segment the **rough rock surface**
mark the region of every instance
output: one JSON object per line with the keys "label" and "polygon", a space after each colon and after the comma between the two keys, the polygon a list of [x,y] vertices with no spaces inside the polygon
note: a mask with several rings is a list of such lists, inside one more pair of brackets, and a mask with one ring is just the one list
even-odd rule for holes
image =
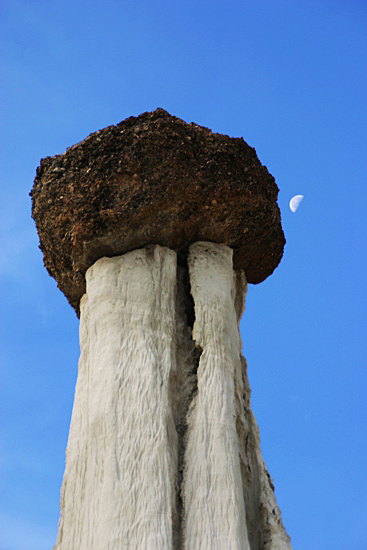
{"label": "rough rock surface", "polygon": [[244,269],[248,282],[259,283],[272,273],[281,260],[285,241],[280,221],[280,213],[277,204],[278,187],[266,168],[258,160],[255,150],[240,138],[231,138],[192,123],[188,124],[160,108],[95,132],[62,154],[41,159],[32,191],[32,214],[37,226],[45,266],[78,314],[80,298],[85,293],[85,271],[98,259],[104,256],[115,256],[149,244],[158,244],[178,251],[199,240],[225,244],[233,248],[235,269]]}
{"label": "rough rock surface", "polygon": [[81,355],[61,499],[61,516],[56,550],[118,550],[122,549],[166,550],[290,550],[291,546],[283,527],[270,479],[261,456],[257,425],[250,409],[246,363],[242,356],[238,324],[243,311],[247,284],[243,272],[232,270],[232,250],[224,245],[199,242],[190,247],[187,258],[167,248],[153,245],[118,257],[100,259],[86,272],[87,291],[81,301],[80,343]]}

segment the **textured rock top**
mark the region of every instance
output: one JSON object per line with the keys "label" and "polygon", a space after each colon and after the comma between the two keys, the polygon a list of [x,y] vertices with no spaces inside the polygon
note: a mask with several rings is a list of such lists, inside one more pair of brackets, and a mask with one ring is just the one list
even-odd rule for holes
{"label": "textured rock top", "polygon": [[161,109],[156,109],[94,133],[62,154],[42,159],[32,189],[32,214],[37,227],[45,266],[78,314],[80,298],[85,291],[85,272],[98,258],[123,254],[128,251],[151,244],[158,244],[178,251],[197,241],[207,241],[226,244],[234,250],[234,269],[243,269],[249,283],[260,283],[275,270],[281,259],[285,242],[277,202],[278,188],[274,179],[258,159],[255,150],[241,138],[231,138],[192,123],[188,124]]}

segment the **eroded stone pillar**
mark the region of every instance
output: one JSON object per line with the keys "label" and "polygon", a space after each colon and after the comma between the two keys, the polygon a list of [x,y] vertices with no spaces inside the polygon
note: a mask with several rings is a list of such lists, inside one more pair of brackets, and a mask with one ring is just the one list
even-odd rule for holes
{"label": "eroded stone pillar", "polygon": [[38,232],[45,266],[80,318],[81,356],[62,492],[60,528],[55,550],[186,549],[290,550],[289,538],[284,531],[271,480],[261,456],[258,427],[251,411],[246,362],[242,356],[238,325],[243,309],[247,283],[260,283],[272,273],[281,260],[285,242],[277,200],[278,188],[272,176],[245,140],[215,133],[194,123],[188,124],[160,108],[97,131],[59,155],[42,159],[32,189],[32,213]]}

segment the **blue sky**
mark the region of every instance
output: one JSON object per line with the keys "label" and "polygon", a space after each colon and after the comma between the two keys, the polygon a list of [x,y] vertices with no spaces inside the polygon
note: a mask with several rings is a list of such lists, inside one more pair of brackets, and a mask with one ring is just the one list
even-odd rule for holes
{"label": "blue sky", "polygon": [[[276,496],[295,550],[365,550],[367,546],[367,484],[366,471],[367,439],[366,319],[367,85],[367,4],[356,0],[190,1],[106,1],[5,0],[0,5],[3,79],[0,94],[2,111],[0,224],[2,249],[0,266],[2,430],[1,550],[44,550],[52,548],[56,538],[59,509],[59,498],[78,362],[78,319],[42,265],[35,227],[31,219],[29,194],[40,158],[60,153],[92,132],[131,116],[160,107],[179,117],[232,136],[241,136],[255,149],[278,183],[283,226],[287,240],[283,261],[263,284],[249,287],[247,307],[241,323],[244,354],[248,360],[253,409],[260,427],[262,452],[275,485]],[[291,196],[300,193],[306,196],[295,214],[287,207]]]}

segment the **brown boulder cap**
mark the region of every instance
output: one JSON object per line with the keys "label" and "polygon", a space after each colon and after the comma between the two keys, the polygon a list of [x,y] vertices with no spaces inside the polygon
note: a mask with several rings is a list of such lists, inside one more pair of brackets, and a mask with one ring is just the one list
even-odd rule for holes
{"label": "brown boulder cap", "polygon": [[38,232],[45,266],[78,314],[80,298],[85,291],[85,272],[95,261],[104,256],[114,256],[155,243],[179,251],[197,241],[207,241],[226,244],[234,250],[234,269],[243,269],[249,283],[260,283],[274,271],[281,259],[285,242],[277,203],[278,189],[274,179],[258,159],[255,150],[242,139],[215,133],[204,127],[187,123],[159,108],[95,132],[79,143],[67,149],[65,153],[41,159],[32,190],[32,213]]}

